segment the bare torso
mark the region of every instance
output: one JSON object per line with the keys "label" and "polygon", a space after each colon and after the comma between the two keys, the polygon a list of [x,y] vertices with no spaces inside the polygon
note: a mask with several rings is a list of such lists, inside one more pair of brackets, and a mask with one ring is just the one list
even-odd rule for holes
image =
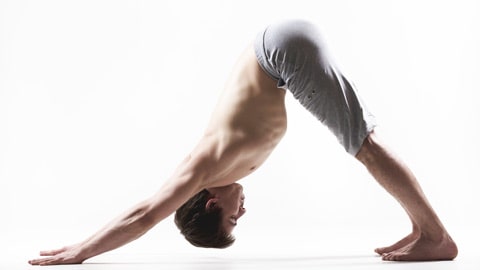
{"label": "bare torso", "polygon": [[202,139],[192,153],[189,158],[202,173],[204,180],[203,187],[223,186],[233,183],[249,174],[262,164],[280,141],[286,131],[287,123],[285,105],[285,90],[276,87],[276,82],[267,75],[258,64],[251,46],[242,56],[236,65],[214,110],[209,124]]}
{"label": "bare torso", "polygon": [[[251,46],[243,55],[235,67],[215,110],[205,133],[199,143],[186,159],[181,163],[170,179],[165,182],[157,193],[133,207],[83,242],[56,250],[46,251],[39,253],[44,257],[28,261],[33,265],[47,265],[80,263],[87,259],[102,253],[119,247],[137,238],[175,211],[190,198],[202,189],[230,185],[249,174],[263,163],[281,139],[286,131],[285,90],[277,88],[275,82],[264,73],[258,64]],[[411,234],[391,246],[375,250],[386,260],[414,261],[451,260],[457,256],[458,249],[426,198],[415,177],[409,170],[372,132],[364,141],[356,157],[362,162],[382,186],[394,196],[406,210],[412,222],[413,230]],[[230,222],[232,218],[236,221],[242,214],[243,198],[226,198],[231,201],[223,212],[224,219],[229,226],[229,234],[234,226]],[[216,197],[219,204],[220,198]],[[207,202],[204,207],[209,207]]]}

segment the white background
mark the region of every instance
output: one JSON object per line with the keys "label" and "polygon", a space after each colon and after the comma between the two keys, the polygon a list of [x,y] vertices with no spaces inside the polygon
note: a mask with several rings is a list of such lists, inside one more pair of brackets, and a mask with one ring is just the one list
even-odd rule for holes
{"label": "white background", "polygon": [[[305,18],[319,25],[338,63],[354,82],[371,110],[378,118],[380,134],[414,171],[434,207],[453,236],[459,241],[478,240],[480,192],[479,124],[480,26],[478,1],[218,1],[0,1],[0,250],[16,252],[27,259],[39,249],[52,248],[82,240],[129,207],[154,193],[199,139],[234,62],[260,29],[271,22],[287,18]],[[379,187],[358,162],[344,152],[333,136],[288,95],[289,132],[261,170],[241,181],[245,188],[247,213],[236,228],[237,244],[230,250],[259,249],[270,245],[280,249],[337,246],[338,250],[355,244],[369,252],[378,244],[389,244],[410,230],[407,217],[395,201]],[[167,252],[193,249],[180,237],[170,217],[143,238],[125,248],[136,251]]]}

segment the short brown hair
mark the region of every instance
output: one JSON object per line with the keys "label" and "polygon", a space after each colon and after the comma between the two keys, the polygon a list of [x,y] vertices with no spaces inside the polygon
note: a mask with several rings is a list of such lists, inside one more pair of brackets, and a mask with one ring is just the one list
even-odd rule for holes
{"label": "short brown hair", "polygon": [[215,207],[212,209],[206,209],[206,203],[212,196],[205,188],[190,199],[179,208],[177,210],[175,214],[175,223],[188,242],[197,247],[212,248],[225,248],[231,246],[235,240],[232,234],[227,234],[221,226],[222,212],[222,208]]}

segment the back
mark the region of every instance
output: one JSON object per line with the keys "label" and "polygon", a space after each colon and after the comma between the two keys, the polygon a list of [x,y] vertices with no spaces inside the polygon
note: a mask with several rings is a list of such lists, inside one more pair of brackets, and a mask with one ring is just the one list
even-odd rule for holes
{"label": "back", "polygon": [[249,46],[235,66],[231,75],[212,115],[204,136],[193,153],[203,151],[211,160],[208,170],[213,174],[209,181],[215,181],[214,185],[228,185],[247,175],[263,163],[284,135],[287,123],[285,105],[285,90],[277,88],[276,84],[259,66],[252,47]]}

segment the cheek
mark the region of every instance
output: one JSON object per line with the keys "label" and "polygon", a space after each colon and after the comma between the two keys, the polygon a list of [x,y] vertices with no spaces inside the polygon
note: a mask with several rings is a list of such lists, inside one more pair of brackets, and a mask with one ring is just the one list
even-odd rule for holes
{"label": "cheek", "polygon": [[228,206],[228,210],[230,214],[231,215],[235,215],[237,213],[238,209],[238,207],[236,203],[233,203]]}

